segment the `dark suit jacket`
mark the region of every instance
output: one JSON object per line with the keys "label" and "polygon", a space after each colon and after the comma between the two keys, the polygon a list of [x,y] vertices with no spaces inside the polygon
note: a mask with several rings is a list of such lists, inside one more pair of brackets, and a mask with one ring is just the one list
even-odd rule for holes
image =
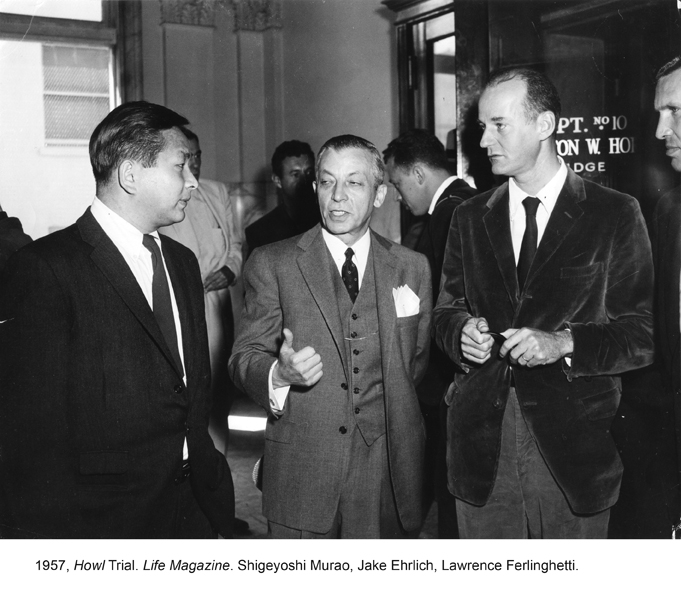
{"label": "dark suit jacket", "polygon": [[31,242],[31,238],[24,233],[20,220],[17,218],[9,217],[5,211],[0,211],[0,272],[1,272],[11,254],[23,246]]}
{"label": "dark suit jacket", "polygon": [[10,261],[0,284],[0,357],[0,522],[3,536],[36,537],[171,537],[177,491],[174,481],[182,462],[183,443],[186,435],[192,469],[190,481],[196,499],[215,529],[229,537],[234,508],[231,474],[223,456],[216,451],[207,432],[210,376],[202,287],[196,258],[189,250],[168,238],[161,236],[166,263],[174,288],[182,327],[187,386],[183,384],[148,303],[125,260],[88,210],[74,225],[39,240],[19,251]]}
{"label": "dark suit jacket", "polygon": [[[657,355],[656,364],[660,367],[668,404],[675,411],[675,426],[676,430],[678,467],[676,481],[672,483],[676,489],[676,500],[678,504],[678,487],[681,474],[681,364],[679,320],[679,283],[681,271],[681,187],[677,187],[663,196],[656,207],[651,229],[651,235],[656,275],[655,314],[655,332]],[[666,437],[670,434],[671,421],[660,434]],[[681,508],[677,506],[673,512],[677,521]]]}
{"label": "dark suit jacket", "polygon": [[[268,410],[268,373],[278,355],[284,326],[292,331],[294,350],[311,345],[323,359],[323,377],[311,388],[291,387],[282,416],[269,418],[266,430],[265,463],[263,489],[263,512],[268,519],[295,529],[322,532],[328,531],[336,512],[342,484],[342,460],[347,443],[339,428],[353,426],[349,407],[348,365],[340,315],[330,268],[333,263],[318,225],[301,236],[255,250],[244,269],[245,303],[241,325],[230,361],[230,372],[235,383],[260,405]],[[389,460],[395,499],[402,525],[408,532],[421,526],[421,486],[425,432],[415,390],[427,364],[432,304],[430,274],[425,257],[391,242],[372,232],[371,245],[375,275]],[[406,284],[420,297],[420,313],[407,317],[397,318],[392,290]]]}
{"label": "dark suit jacket", "polygon": [[457,374],[447,394],[447,455],[449,486],[454,495],[473,504],[484,505],[493,487],[500,446],[502,419],[511,384],[511,365],[496,357],[496,346],[491,358],[480,367],[463,361],[460,350],[460,331],[469,316],[486,317],[493,332],[526,326],[552,332],[569,326],[575,345],[570,367],[564,359],[550,365],[533,368],[512,367],[516,390],[528,426],[548,466],[576,513],[593,513],[607,508],[616,501],[622,472],[621,463],[609,431],[620,397],[619,373],[649,364],[653,356],[652,327],[653,270],[650,243],[636,199],[582,179],[570,170],[538,248],[523,291],[519,291],[509,223],[508,184],[480,195],[458,207],[452,221],[443,271],[444,280],[434,314],[437,341],[464,373]]}
{"label": "dark suit jacket", "polygon": [[319,222],[319,214],[311,215],[309,219],[303,219],[295,220],[288,214],[283,205],[279,204],[272,210],[245,228],[245,237],[248,248],[247,257],[256,248],[278,241],[300,235],[314,226]]}
{"label": "dark suit jacket", "polygon": [[[419,238],[415,250],[425,255],[428,259],[431,268],[433,289],[433,304],[437,301],[447,238],[449,234],[449,228],[454,211],[459,204],[477,194],[477,190],[471,187],[463,180],[457,178],[447,187],[440,197],[431,215],[426,215],[425,226]],[[437,406],[441,400],[453,378],[454,368],[450,360],[439,348],[434,341],[431,345],[429,364],[426,374],[417,389],[419,399],[424,403],[431,406]]]}

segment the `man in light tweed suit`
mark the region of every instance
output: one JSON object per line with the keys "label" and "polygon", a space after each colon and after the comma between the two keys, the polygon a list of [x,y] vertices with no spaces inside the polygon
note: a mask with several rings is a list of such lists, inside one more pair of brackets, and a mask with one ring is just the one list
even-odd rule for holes
{"label": "man in light tweed suit", "polygon": [[431,279],[427,259],[372,232],[369,227],[372,210],[382,204],[386,193],[381,155],[370,142],[355,136],[340,136],[327,141],[317,157],[316,184],[322,223],[302,235],[255,250],[244,270],[246,296],[241,326],[230,361],[230,372],[236,384],[268,411],[263,482],[263,512],[268,519],[270,535],[275,538],[359,538],[402,537],[418,531],[422,523],[421,497],[425,431],[415,389],[427,366],[431,318]]}

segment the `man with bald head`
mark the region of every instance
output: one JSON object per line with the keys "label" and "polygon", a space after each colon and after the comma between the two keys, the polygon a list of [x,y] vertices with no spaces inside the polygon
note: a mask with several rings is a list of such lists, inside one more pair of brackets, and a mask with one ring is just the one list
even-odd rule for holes
{"label": "man with bald head", "polygon": [[561,105],[557,90],[544,75],[529,69],[506,69],[492,75],[479,101],[479,122],[484,131],[480,145],[487,150],[494,174],[510,177],[504,185],[461,204],[453,215],[444,262],[442,286],[434,314],[437,341],[459,370],[447,393],[447,458],[449,489],[457,498],[457,516],[461,538],[599,538],[607,536],[609,509],[617,500],[623,468],[609,430],[621,397],[619,374],[652,362],[652,263],[650,245],[637,200],[580,178],[557,156],[555,136]]}
{"label": "man with bald head", "polygon": [[322,222],[301,235],[256,249],[244,267],[245,301],[241,325],[230,361],[230,372],[236,384],[268,412],[263,475],[263,513],[268,518],[270,536],[277,538],[396,538],[416,532],[422,524],[421,498],[425,432],[415,389],[426,368],[430,335],[431,281],[427,259],[374,233],[369,227],[373,209],[382,205],[386,193],[381,156],[373,144],[358,136],[344,135],[328,140],[317,155],[316,188]]}

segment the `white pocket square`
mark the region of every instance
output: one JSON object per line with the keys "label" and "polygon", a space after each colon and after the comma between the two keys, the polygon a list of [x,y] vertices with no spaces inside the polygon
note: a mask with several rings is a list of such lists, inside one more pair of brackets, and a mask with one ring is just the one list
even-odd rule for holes
{"label": "white pocket square", "polygon": [[398,318],[412,316],[418,314],[419,312],[420,299],[406,284],[397,288],[393,288],[393,296],[395,304],[396,312]]}

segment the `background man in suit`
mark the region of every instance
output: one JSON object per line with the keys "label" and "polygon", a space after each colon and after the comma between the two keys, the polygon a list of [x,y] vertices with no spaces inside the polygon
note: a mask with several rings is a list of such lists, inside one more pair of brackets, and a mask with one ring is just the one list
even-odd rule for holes
{"label": "background man in suit", "polygon": [[246,295],[242,323],[230,362],[230,371],[237,385],[268,410],[263,485],[263,510],[273,538],[361,538],[400,537],[421,527],[422,519],[421,495],[425,433],[415,389],[427,366],[432,302],[430,275],[426,258],[387,240],[368,230],[373,208],[382,205],[387,188],[383,183],[383,165],[380,154],[370,142],[355,136],[338,136],[325,143],[317,159],[317,194],[323,223],[302,235],[256,250],[244,269]]}
{"label": "background man in suit", "polygon": [[278,202],[276,207],[246,228],[245,235],[249,254],[257,247],[298,235],[315,226],[320,220],[319,213],[313,188],[315,158],[309,144],[295,140],[283,142],[276,148],[271,161],[272,167],[272,179],[276,186]]}
{"label": "background man in suit", "polygon": [[90,156],[97,186],[95,202],[74,225],[34,242],[12,256],[0,283],[0,479],[0,521],[3,537],[200,537],[231,534],[234,503],[231,475],[223,455],[217,452],[208,433],[210,374],[201,277],[195,256],[185,247],[157,233],[160,226],[182,221],[196,182],[187,165],[188,143],[179,128],[188,121],[165,107],[145,102],[131,102],[114,109],[96,128],[90,140]]}
{"label": "background man in suit", "polygon": [[[425,219],[414,249],[428,258],[432,275],[433,293],[433,304],[437,299],[447,237],[452,216],[456,206],[478,193],[475,189],[451,173],[444,146],[436,136],[423,129],[412,129],[390,142],[383,154],[389,180],[398,191],[399,197],[414,215]],[[438,500],[438,533],[441,538],[458,537],[454,500],[447,490],[444,465],[437,467],[437,489],[435,489],[436,460],[440,437],[439,406],[446,391],[454,376],[454,368],[450,360],[433,341],[431,345],[428,370],[416,390],[427,427],[426,466],[424,500],[428,507],[432,501],[434,491]]]}
{"label": "background man in suit", "polygon": [[[658,464],[657,469],[664,474],[664,501],[667,532],[670,524],[678,531],[681,527],[681,501],[679,488],[681,477],[681,378],[679,311],[679,284],[681,272],[681,187],[677,187],[664,195],[657,204],[651,230],[656,277],[656,309],[655,313],[657,362],[662,373],[663,387],[667,392],[658,428],[659,434],[656,452],[674,466]],[[655,109],[660,115],[655,136],[665,142],[666,152],[674,169],[681,174],[681,56],[677,56],[658,71],[656,84]]]}
{"label": "background man in suit", "polygon": [[509,176],[508,182],[459,206],[454,213],[443,270],[443,282],[434,315],[437,341],[461,370],[447,392],[447,459],[450,491],[457,497],[457,515],[461,537],[525,537],[594,538],[607,536],[609,509],[617,499],[622,472],[621,463],[609,431],[620,397],[619,373],[652,362],[652,265],[650,245],[637,200],[584,180],[568,169],[556,153],[555,130],[561,107],[557,91],[547,78],[532,70],[512,69],[493,74],[479,102],[479,120],[484,130],[480,145],[486,149],[495,174]]}

